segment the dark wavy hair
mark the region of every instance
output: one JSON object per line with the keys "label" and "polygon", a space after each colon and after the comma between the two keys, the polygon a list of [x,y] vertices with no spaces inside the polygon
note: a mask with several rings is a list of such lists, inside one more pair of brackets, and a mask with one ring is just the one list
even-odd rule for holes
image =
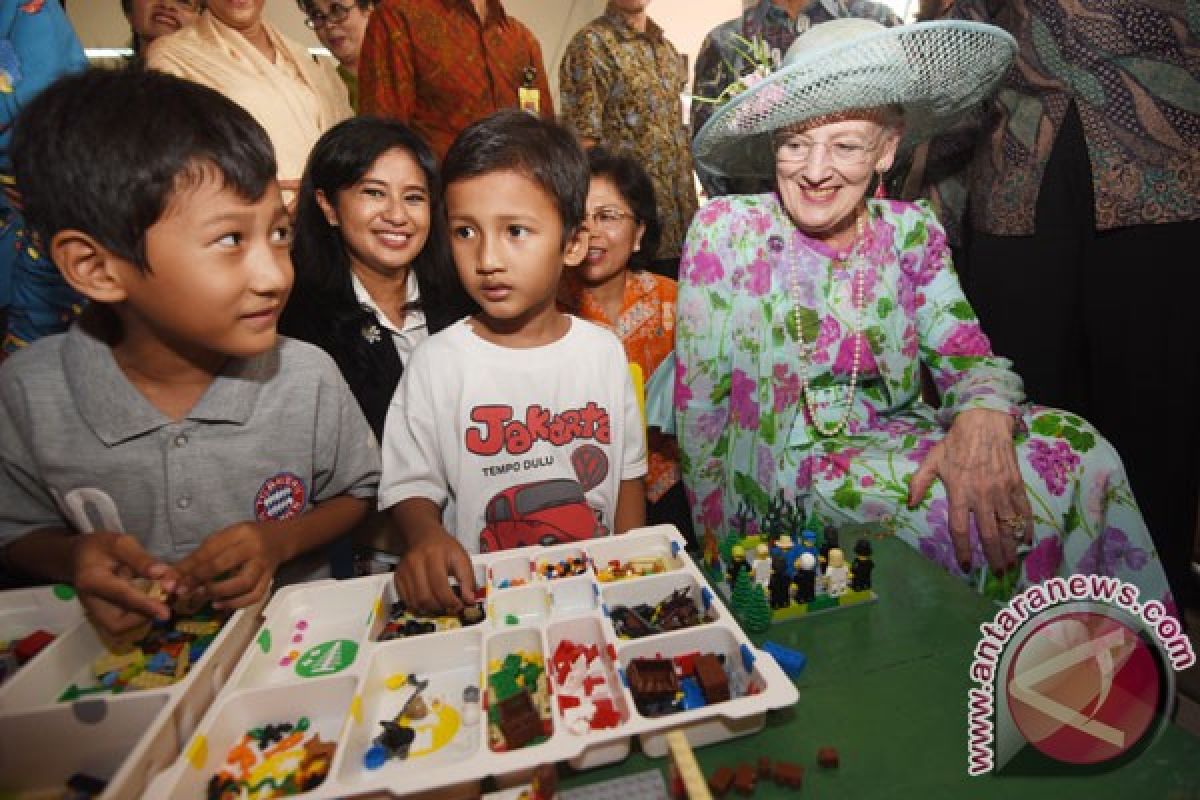
{"label": "dark wavy hair", "polygon": [[307,162],[297,200],[292,256],[295,272],[295,295],[310,302],[308,311],[322,313],[331,321],[334,333],[355,349],[366,346],[358,330],[364,312],[353,290],[350,256],[340,228],[331,225],[316,201],[318,190],[335,205],[338,192],[358,183],[381,155],[396,148],[412,154],[424,176],[430,196],[430,231],[424,247],[410,265],[419,285],[420,299],[414,306],[424,311],[431,330],[437,330],[471,312],[472,306],[460,284],[450,254],[441,183],[434,154],[420,136],[399,121],[367,116],[346,119],[326,132],[316,143]]}
{"label": "dark wavy hair", "polygon": [[587,154],[591,178],[606,178],[612,182],[625,202],[630,206],[638,223],[645,225],[640,251],[630,254],[629,265],[630,269],[646,269],[651,265],[658,250],[661,234],[661,227],[653,183],[638,161],[625,151],[614,152],[601,146],[596,146],[589,149]]}

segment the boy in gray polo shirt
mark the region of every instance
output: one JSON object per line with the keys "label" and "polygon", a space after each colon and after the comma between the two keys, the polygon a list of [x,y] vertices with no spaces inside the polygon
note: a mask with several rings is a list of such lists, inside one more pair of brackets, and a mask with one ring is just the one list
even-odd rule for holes
{"label": "boy in gray polo shirt", "polygon": [[332,360],[314,346],[276,337],[275,325],[292,284],[289,222],[275,177],[276,165],[267,135],[245,110],[208,88],[154,72],[97,70],[62,80],[28,106],[14,134],[13,158],[28,217],[67,282],[91,300],[80,323],[64,334],[39,341],[0,366],[0,534],[4,568],[40,578],[73,582],[96,624],[117,635],[169,610],[136,589],[132,577],[157,578],[170,593],[210,597],[218,607],[239,608],[261,599],[271,582],[311,578],[327,573],[322,549],[365,516],[379,480],[379,448]]}

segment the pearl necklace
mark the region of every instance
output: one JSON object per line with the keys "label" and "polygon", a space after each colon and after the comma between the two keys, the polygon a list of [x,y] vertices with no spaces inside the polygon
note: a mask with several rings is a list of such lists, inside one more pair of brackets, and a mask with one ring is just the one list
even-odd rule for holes
{"label": "pearl necklace", "polygon": [[[847,425],[853,407],[861,363],[866,269],[862,266],[863,260],[860,254],[853,279],[853,305],[856,313],[853,330],[854,344],[850,381],[847,388],[834,386],[842,395],[837,402],[846,404],[839,419],[829,426],[823,425],[817,413],[817,406],[809,394],[809,370],[812,356],[816,353],[819,330],[815,331],[811,345],[806,341],[801,311],[799,274],[794,265],[790,272],[791,279],[789,289],[792,302],[792,319],[797,335],[802,358],[800,380],[803,397],[815,430],[822,436],[830,437],[841,433]],[[856,239],[848,257],[834,261],[848,262],[851,256],[857,255],[863,239],[864,229],[863,215],[859,214],[856,221]]]}

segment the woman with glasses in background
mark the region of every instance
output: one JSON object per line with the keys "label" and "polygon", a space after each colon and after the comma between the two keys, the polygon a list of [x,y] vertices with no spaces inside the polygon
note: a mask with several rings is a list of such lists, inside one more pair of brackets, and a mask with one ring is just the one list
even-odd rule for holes
{"label": "woman with glasses in background", "polygon": [[[639,369],[645,385],[674,351],[676,281],[647,270],[655,258],[661,233],[653,182],[633,157],[594,146],[588,153],[591,176],[585,216],[589,247],[583,264],[564,272],[559,295],[560,308],[613,331],[622,342],[630,363]],[[648,431],[647,524],[672,523],[694,544],[691,521],[680,477],[678,447],[673,437],[652,426]]]}
{"label": "woman with glasses in background", "polygon": [[[899,152],[946,128],[989,95],[1011,64],[1016,48],[1012,37],[992,25],[940,22],[888,28],[863,19],[843,19],[816,25],[796,39],[781,67],[718,107],[694,142],[697,158],[722,175],[774,176],[772,193],[716,198],[697,213],[685,247],[678,298],[676,407],[685,483],[693,496],[696,525],[723,534],[749,513],[761,526],[776,496],[801,504],[816,526],[877,522],[955,575],[971,578],[998,599],[1051,577],[1080,573],[1111,574],[1138,586],[1143,598],[1172,603],[1166,580],[1116,451],[1085,420],[1069,412],[1025,404],[1021,379],[992,348],[955,276],[943,228],[928,205],[872,197],[872,189]],[[930,406],[921,397],[921,367],[930,370],[941,401]]]}
{"label": "woman with glasses in background", "polygon": [[338,62],[337,72],[347,87],[351,107],[358,112],[358,63],[364,36],[371,13],[378,4],[378,0],[296,0],[306,16],[305,23]]}

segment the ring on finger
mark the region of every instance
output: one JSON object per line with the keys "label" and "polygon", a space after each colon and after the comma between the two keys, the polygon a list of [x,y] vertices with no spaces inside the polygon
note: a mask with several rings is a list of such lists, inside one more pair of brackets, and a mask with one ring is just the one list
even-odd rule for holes
{"label": "ring on finger", "polygon": [[1023,538],[1025,530],[1027,526],[1028,520],[1025,516],[1017,514],[1008,516],[998,516],[997,519],[1003,529],[1011,534],[1016,538]]}

